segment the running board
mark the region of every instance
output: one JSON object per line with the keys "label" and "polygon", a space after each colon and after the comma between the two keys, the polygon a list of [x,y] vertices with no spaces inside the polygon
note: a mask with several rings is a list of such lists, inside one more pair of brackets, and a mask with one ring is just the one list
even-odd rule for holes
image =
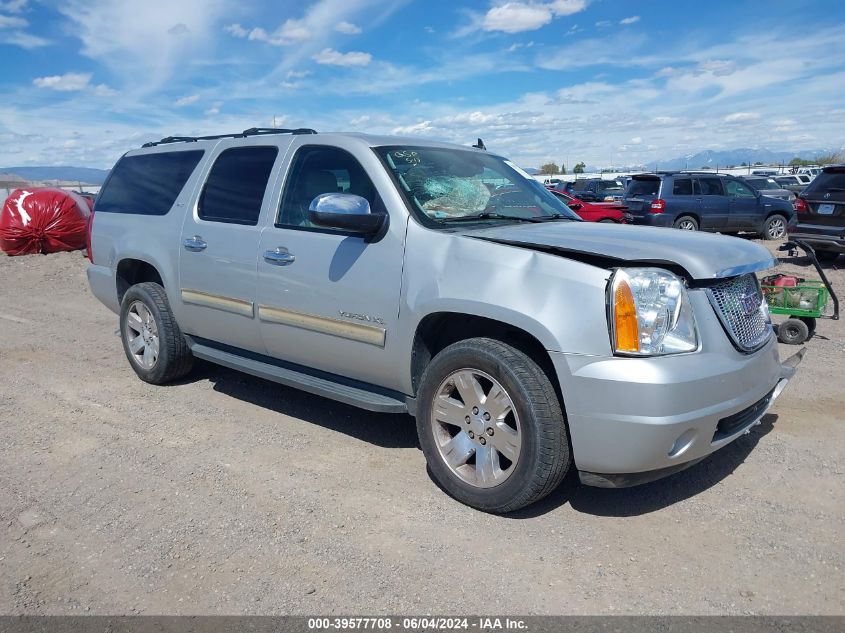
{"label": "running board", "polygon": [[195,357],[258,377],[370,411],[385,413],[408,413],[408,406],[401,393],[395,397],[347,384],[343,384],[324,377],[317,376],[224,350],[201,343],[187,335],[186,340]]}

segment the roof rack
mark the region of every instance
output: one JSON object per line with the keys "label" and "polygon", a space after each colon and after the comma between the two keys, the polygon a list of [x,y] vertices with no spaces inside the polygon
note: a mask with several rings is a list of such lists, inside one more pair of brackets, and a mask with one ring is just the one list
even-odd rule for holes
{"label": "roof rack", "polygon": [[171,136],[163,138],[159,141],[155,142],[148,142],[143,144],[141,148],[153,147],[158,145],[182,142],[192,142],[208,140],[216,140],[226,138],[245,138],[251,136],[279,134],[291,134],[295,135],[308,134],[317,134],[317,131],[309,128],[297,128],[293,129],[277,128],[260,128],[255,127],[244,130],[242,133],[235,133],[194,137],[190,136]]}

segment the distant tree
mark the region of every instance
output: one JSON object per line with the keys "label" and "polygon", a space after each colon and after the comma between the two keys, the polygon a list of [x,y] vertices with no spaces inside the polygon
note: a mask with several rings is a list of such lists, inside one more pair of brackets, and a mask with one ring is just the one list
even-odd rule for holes
{"label": "distant tree", "polygon": [[573,169],[573,173],[576,174],[583,174],[585,171],[586,167],[584,162],[578,162]]}
{"label": "distant tree", "polygon": [[749,165],[745,162],[742,162],[741,165],[742,167],[746,167]]}
{"label": "distant tree", "polygon": [[699,169],[704,170],[709,170],[713,169],[711,167],[707,165],[704,165]]}
{"label": "distant tree", "polygon": [[735,165],[728,165],[727,164],[726,169],[734,169],[735,167]]}
{"label": "distant tree", "polygon": [[553,162],[550,162],[545,164],[540,167],[540,173],[546,175],[555,175],[559,173],[559,168],[557,164]]}
{"label": "distant tree", "polygon": [[820,165],[820,166],[834,164],[838,162],[839,157],[835,152],[830,154],[826,154],[815,157],[815,164]]}
{"label": "distant tree", "polygon": [[563,162],[560,167],[560,174],[564,175],[567,174],[567,170],[565,165]]}
{"label": "distant tree", "polygon": [[754,163],[754,166],[762,166],[763,164],[762,162],[758,161]]}

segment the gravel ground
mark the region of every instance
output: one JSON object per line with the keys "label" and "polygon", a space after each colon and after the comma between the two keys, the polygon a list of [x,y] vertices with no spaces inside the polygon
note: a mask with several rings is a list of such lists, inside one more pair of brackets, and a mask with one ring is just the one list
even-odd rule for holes
{"label": "gravel ground", "polygon": [[[617,491],[586,488],[570,477],[552,497],[516,515],[500,517],[478,513],[450,499],[428,478],[411,417],[368,413],[204,363],[179,384],[155,388],[136,379],[115,336],[117,318],[93,298],[87,287],[84,257],[79,252],[0,259],[0,613],[55,614],[403,614],[410,613],[609,614],[844,614],[843,373],[845,369],[845,332],[840,322],[821,322],[797,377],[755,430],[687,472],[642,487]],[[839,292],[845,299],[845,272],[828,267]],[[783,358],[797,349],[781,345]]]}

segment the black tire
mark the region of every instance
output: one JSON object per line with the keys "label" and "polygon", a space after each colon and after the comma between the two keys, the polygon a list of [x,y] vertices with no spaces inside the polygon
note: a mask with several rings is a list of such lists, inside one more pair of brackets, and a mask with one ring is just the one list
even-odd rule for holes
{"label": "black tire", "polygon": [[763,226],[762,235],[765,240],[774,240],[783,239],[786,235],[787,218],[779,214],[774,214],[765,220]]}
{"label": "black tire", "polygon": [[615,221],[609,218],[604,218],[598,221],[600,223],[616,223]]}
{"label": "black tire", "polygon": [[673,227],[677,229],[687,230],[691,230],[695,231],[699,230],[699,226],[698,222],[694,217],[687,215],[683,215],[678,217],[673,224]]}
{"label": "black tire", "polygon": [[803,322],[807,326],[808,330],[808,339],[812,337],[816,330],[817,322],[816,318],[812,317],[799,317],[799,320]]}
{"label": "black tire", "polygon": [[[145,282],[131,286],[123,297],[120,314],[120,334],[126,356],[135,373],[145,382],[158,385],[168,383],[185,375],[192,369],[193,357],[182,333],[171,311],[165,290],[158,283]],[[129,334],[130,329],[127,325],[130,310],[138,301],[148,310],[155,322],[158,339],[158,355],[151,367],[145,368],[130,349]]]}
{"label": "black tire", "polygon": [[[490,513],[504,513],[513,511],[538,501],[558,487],[570,466],[570,451],[565,419],[556,391],[545,372],[526,354],[497,340],[485,338],[476,338],[458,342],[446,348],[434,357],[423,374],[418,394],[417,429],[421,446],[433,478],[449,495],[470,506]],[[467,482],[454,472],[441,454],[442,433],[432,416],[438,390],[451,383],[446,380],[460,370],[480,371],[495,379],[506,392],[519,419],[520,450],[517,459],[507,467],[513,469],[503,482],[489,487],[481,487]],[[474,460],[480,449],[476,445],[470,459]],[[483,443],[480,433],[475,441]]]}
{"label": "black tire", "polygon": [[782,343],[794,345],[800,344],[807,340],[809,336],[809,328],[805,322],[797,318],[790,318],[778,325],[777,331],[778,339]]}
{"label": "black tire", "polygon": [[816,250],[816,256],[819,262],[831,263],[837,260],[840,254],[840,253],[836,251],[826,250]]}

